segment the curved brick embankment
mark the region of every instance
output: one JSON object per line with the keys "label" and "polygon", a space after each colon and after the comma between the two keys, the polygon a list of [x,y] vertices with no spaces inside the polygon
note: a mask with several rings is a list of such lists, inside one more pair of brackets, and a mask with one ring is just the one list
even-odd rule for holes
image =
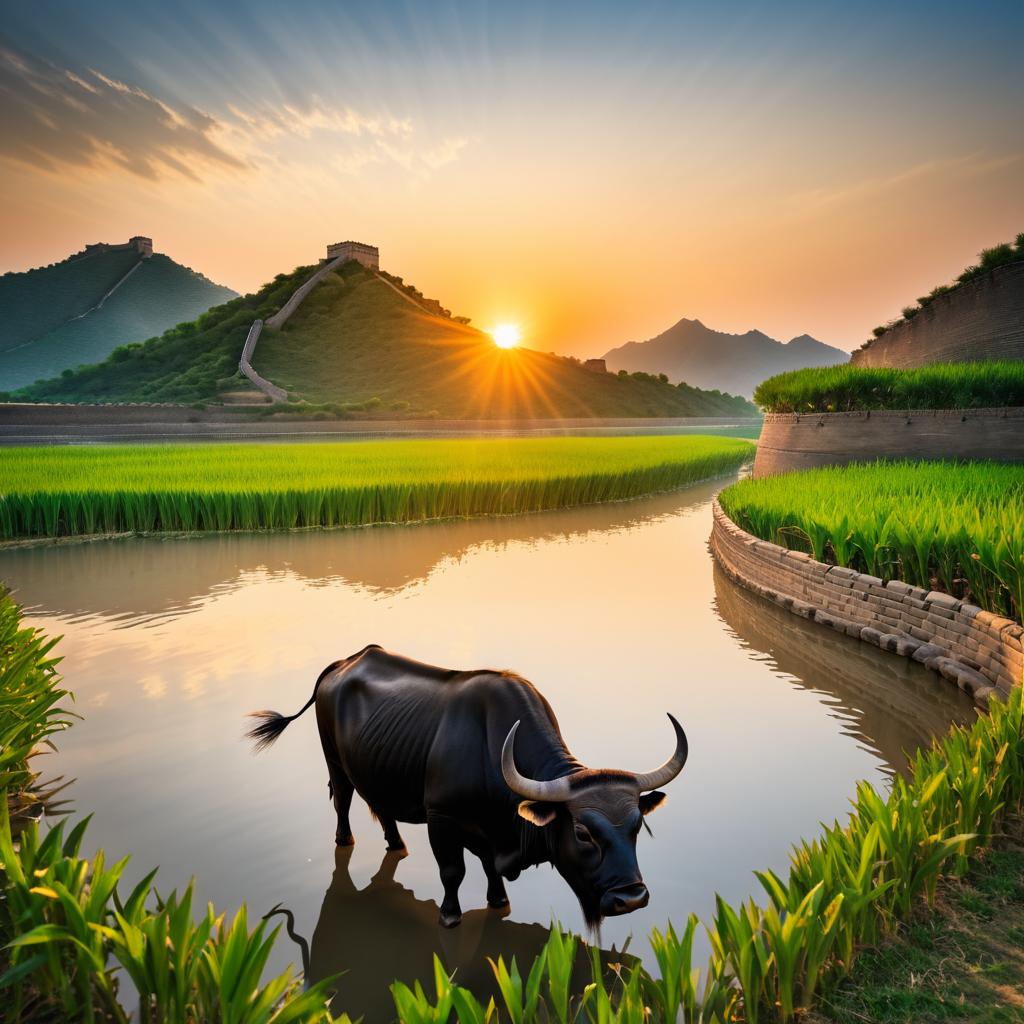
{"label": "curved brick embankment", "polygon": [[983,459],[1024,463],[1024,407],[956,410],[881,410],[816,414],[770,413],[764,416],[753,476],[761,476],[828,465],[842,465],[885,458],[933,459]]}
{"label": "curved brick embankment", "polygon": [[1024,627],[940,592],[931,592],[896,581],[887,582],[843,567],[826,565],[801,552],[791,551],[745,532],[727,517],[716,499],[713,508],[713,526],[709,547],[722,568],[734,581],[798,615],[903,656],[911,657],[955,682],[983,708],[994,691],[1004,696],[1024,679]]}

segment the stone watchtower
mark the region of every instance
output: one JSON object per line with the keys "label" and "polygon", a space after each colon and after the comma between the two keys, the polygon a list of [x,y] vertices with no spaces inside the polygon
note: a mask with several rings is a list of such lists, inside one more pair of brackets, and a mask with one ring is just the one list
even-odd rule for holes
{"label": "stone watchtower", "polygon": [[144,258],[150,258],[153,254],[153,243],[152,238],[144,236],[132,236],[127,243],[127,248],[134,248]]}
{"label": "stone watchtower", "polygon": [[379,249],[375,246],[349,240],[327,245],[327,257],[329,261],[341,257],[347,260],[354,260],[367,267],[375,270],[379,269]]}

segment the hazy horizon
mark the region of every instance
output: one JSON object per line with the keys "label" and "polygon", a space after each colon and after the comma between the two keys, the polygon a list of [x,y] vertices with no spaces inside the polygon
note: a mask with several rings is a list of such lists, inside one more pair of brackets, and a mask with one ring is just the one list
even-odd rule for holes
{"label": "hazy horizon", "polygon": [[754,328],[784,342],[803,333],[849,351],[931,286],[951,280],[979,251],[1024,231],[1023,6],[1006,1],[885,5],[639,3],[627,10],[615,5],[380,4],[352,12],[324,2],[159,5],[153,2],[76,4],[43,0],[30,8],[8,8],[0,38],[0,195],[8,212],[0,249],[0,271],[22,270],[59,260],[88,243],[152,234],[157,250],[241,293],[323,254],[325,244],[350,237],[380,245],[382,265],[481,327],[517,322],[525,346],[586,356],[655,336],[685,317],[735,335]]}

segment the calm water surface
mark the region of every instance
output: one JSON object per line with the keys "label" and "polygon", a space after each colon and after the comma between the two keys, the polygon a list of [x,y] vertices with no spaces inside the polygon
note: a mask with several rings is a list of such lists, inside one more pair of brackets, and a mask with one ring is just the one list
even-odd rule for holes
{"label": "calm water surface", "polygon": [[[435,926],[440,883],[423,826],[403,826],[411,856],[385,859],[382,833],[357,797],[353,805],[354,850],[336,853],[324,766],[312,712],[292,725],[273,749],[255,758],[242,738],[245,712],[267,706],[290,714],[305,702],[322,667],[372,641],[424,661],[457,668],[512,668],[531,679],[551,701],[571,749],[590,765],[650,770],[673,750],[667,710],[684,722],[690,741],[690,761],[637,843],[640,864],[653,898],[645,911],[605,922],[601,940],[649,958],[645,936],[652,927],[711,911],[715,891],[734,901],[754,892],[753,868],[785,869],[791,843],[845,812],[859,778],[883,784],[909,749],[974,712],[958,690],[918,666],[789,615],[738,589],[715,569],[706,547],[715,483],[645,500],[525,517],[332,532],[112,541],[1,552],[0,573],[27,607],[31,623],[63,636],[64,674],[85,719],[63,737],[49,770],[73,777],[75,808],[95,813],[86,846],[132,853],[137,876],[158,863],[161,892],[197,877],[198,896],[229,910],[246,901],[254,918],[280,902],[292,910],[316,977],[348,968],[338,1003],[370,1020],[386,1019],[391,978],[427,977],[435,948],[466,984],[486,976],[485,954],[533,955],[551,918],[581,928],[579,908],[561,878],[547,868],[532,869],[509,886],[512,916],[504,921],[484,908],[484,877],[473,857],[462,891],[464,925],[444,934]],[[281,937],[272,967],[301,959],[300,947]]]}

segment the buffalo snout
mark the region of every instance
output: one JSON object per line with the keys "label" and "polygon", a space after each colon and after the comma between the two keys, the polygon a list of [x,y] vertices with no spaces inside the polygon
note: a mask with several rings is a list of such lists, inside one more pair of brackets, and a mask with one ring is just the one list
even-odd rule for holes
{"label": "buffalo snout", "polygon": [[649,901],[649,891],[643,883],[636,884],[609,890],[602,897],[600,907],[602,916],[614,916],[626,914],[645,907]]}

